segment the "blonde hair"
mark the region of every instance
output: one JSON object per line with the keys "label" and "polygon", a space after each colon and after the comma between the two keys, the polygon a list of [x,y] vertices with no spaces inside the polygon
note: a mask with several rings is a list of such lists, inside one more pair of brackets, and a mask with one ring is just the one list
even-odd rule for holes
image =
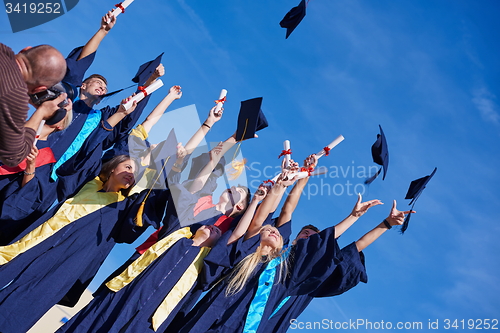
{"label": "blonde hair", "polygon": [[[254,253],[248,255],[240,262],[237,265],[233,270],[229,277],[229,281],[225,292],[226,298],[241,291],[245,285],[252,276],[256,268],[259,263],[268,263],[272,260],[283,255],[284,254],[283,247],[283,238],[280,233],[280,244],[275,248],[266,256],[262,256],[262,247],[260,244]],[[282,258],[278,271],[278,281],[280,281],[286,277],[288,273],[288,266],[286,258]],[[266,228],[270,226],[266,225],[259,230],[259,234]]]}
{"label": "blonde hair", "polygon": [[71,123],[73,119],[73,109],[72,109],[68,111],[67,110],[67,114],[62,125],[62,129],[66,129]]}

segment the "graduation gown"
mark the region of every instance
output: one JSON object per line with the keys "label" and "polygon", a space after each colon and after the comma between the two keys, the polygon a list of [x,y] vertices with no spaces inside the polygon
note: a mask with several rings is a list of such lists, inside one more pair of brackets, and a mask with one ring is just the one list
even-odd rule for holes
{"label": "graduation gown", "polygon": [[306,295],[290,296],[282,300],[274,310],[271,316],[260,325],[259,332],[285,333],[288,329],[290,325],[290,321],[297,318],[307,307],[314,298],[335,296],[343,293],[354,287],[360,282],[367,283],[367,275],[365,269],[363,252],[358,252],[355,242],[341,249],[340,256],[341,260],[331,275],[326,278],[319,286],[317,290]]}
{"label": "graduation gown", "polygon": [[[78,142],[83,142],[90,132],[99,126],[102,120],[106,120],[118,110],[119,106],[111,107],[107,106],[98,110],[93,109],[80,100],[76,100],[73,104],[73,120],[70,126],[63,131],[54,134],[54,144],[62,144],[68,147],[62,155],[61,160],[63,163],[72,156],[79,150],[79,146]],[[134,127],[141,115],[149,100],[149,95],[138,103],[135,110],[124,118],[103,141],[103,150],[109,149],[114,143],[127,138],[128,134]],[[81,86],[85,73],[95,57],[94,53],[78,61],[77,60],[81,53],[83,47],[78,47],[72,51],[66,59],[68,69],[64,81],[71,83],[76,86]],[[142,71],[147,74],[139,75],[137,80],[141,86],[148,78],[149,71]],[[56,164],[56,169],[60,166]]]}
{"label": "graduation gown", "polygon": [[[52,235],[0,267],[0,285],[5,286],[0,292],[0,332],[26,332],[50,307],[59,302],[65,305],[74,305],[116,243],[132,243],[147,227],[138,227],[126,217],[137,212],[136,208],[143,200],[145,193],[136,194],[120,200],[118,192],[101,192],[97,189],[103,186],[98,181],[90,182],[85,186],[94,186],[92,198],[76,195],[72,203],[62,203],[43,216],[40,220],[48,220],[58,209],[70,204],[78,204],[79,200],[99,205],[108,198],[115,196],[111,202],[103,207],[82,216],[58,230]],[[21,237],[29,232],[25,232]]]}
{"label": "graduation gown", "polygon": [[[83,160],[73,157],[59,172],[58,194],[62,197],[72,197],[77,193],[82,193],[88,190],[91,195],[78,195],[61,203],[43,215],[11,243],[14,243],[42,225],[48,226],[48,221],[57,215],[59,210],[71,207],[84,207],[75,215],[71,212],[65,216],[70,222],[39,243],[0,266],[0,293],[0,332],[25,332],[51,307],[57,303],[69,306],[74,306],[115,244],[123,242],[131,244],[150,224],[158,228],[164,208],[154,204],[165,202],[169,191],[152,191],[149,195],[145,208],[149,214],[144,214],[143,227],[137,227],[134,220],[140,206],[146,196],[147,190],[137,193],[126,198],[120,198],[120,193],[99,191],[103,187],[97,179],[90,181],[80,190],[81,178],[93,176],[86,171],[92,170],[97,174],[101,166],[102,145],[98,145],[91,153],[89,159]],[[4,247],[0,247],[0,254],[4,253]]]}
{"label": "graduation gown", "polygon": [[214,286],[198,303],[183,321],[176,321],[172,323],[170,328],[178,332],[243,332],[247,319],[248,312],[255,298],[264,294],[260,288],[268,289],[269,295],[267,299],[261,300],[261,312],[258,319],[254,313],[253,317],[258,331],[265,332],[265,321],[261,318],[269,318],[282,300],[289,296],[305,295],[315,291],[334,271],[341,260],[338,257],[340,251],[334,236],[334,226],[324,230],[320,233],[303,240],[298,241],[296,245],[291,248],[288,258],[289,262],[289,275],[284,279],[279,280],[279,274],[275,274],[273,281],[267,281],[263,287],[259,286],[259,279],[266,269],[267,263],[262,263],[257,266],[254,274],[248,281],[241,291],[228,297],[224,294],[227,284],[227,278]]}
{"label": "graduation gown", "polygon": [[[200,252],[201,248],[193,245],[193,239],[181,238],[143,271],[131,282],[117,292],[112,291],[105,285],[101,286],[95,295],[94,300],[62,327],[56,333],[82,332],[105,333],[117,332],[126,333],[155,332],[152,327],[152,319],[153,315],[163,301],[182,277],[188,267]],[[165,320],[158,329],[160,333],[171,321],[187,299],[186,296],[179,300]],[[231,233],[226,233],[213,248],[210,253],[225,253],[226,243]],[[198,280],[188,289],[191,291],[197,289]],[[214,281],[218,276],[211,276],[209,280]]]}
{"label": "graduation gown", "polygon": [[[59,169],[64,179],[60,182],[65,184],[59,186],[59,180],[55,181],[50,178],[55,163],[44,164],[36,168],[35,176],[22,188],[23,173],[0,176],[0,179],[10,179],[9,183],[0,191],[0,246],[8,244],[45,213],[53,205],[56,200],[64,201],[88,181],[96,176],[100,168],[100,156],[103,150],[99,147],[102,142],[110,133],[99,125],[86,140],[79,152],[69,160]],[[48,141],[38,141],[36,146],[40,149],[50,147],[55,157],[60,156],[61,146],[51,147],[52,141],[49,136]],[[110,127],[106,121],[105,126]]]}

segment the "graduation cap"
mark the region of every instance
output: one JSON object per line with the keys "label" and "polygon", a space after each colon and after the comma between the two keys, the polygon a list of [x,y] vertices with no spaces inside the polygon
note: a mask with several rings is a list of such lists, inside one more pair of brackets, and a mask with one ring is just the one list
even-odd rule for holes
{"label": "graduation cap", "polygon": [[[409,205],[412,205],[411,209],[412,210],[417,200],[421,194],[427,184],[434,175],[438,168],[435,168],[431,174],[427,176],[412,181],[405,197],[405,199],[411,199]],[[404,233],[408,226],[411,214],[411,211],[406,217],[400,232]]]}
{"label": "graduation cap", "polygon": [[385,135],[380,125],[379,126],[380,130],[380,134],[377,134],[377,138],[376,142],[372,145],[371,149],[373,161],[377,164],[382,166],[376,174],[365,180],[365,184],[370,184],[376,179],[383,169],[383,181],[385,178],[388,167],[389,159],[388,148],[386,140]]}
{"label": "graduation cap", "polygon": [[302,0],[299,5],[291,9],[280,22],[280,26],[287,29],[286,36],[286,40],[289,36],[299,24],[306,15],[306,4],[305,0]]}
{"label": "graduation cap", "polygon": [[[161,62],[164,52],[157,57],[153,60],[149,61],[145,63],[140,66],[132,81],[136,83],[140,86],[144,85],[148,79],[154,72]],[[132,87],[136,85],[130,85],[130,86],[102,95],[101,98],[102,99],[113,96],[114,95]]]}
{"label": "graduation cap", "polygon": [[264,98],[260,97],[259,98],[255,98],[244,101],[242,101],[238,117],[236,136],[236,141],[242,141],[250,138],[254,138],[256,132],[267,127],[268,127],[268,123],[261,109],[262,99]]}
{"label": "graduation cap", "polygon": [[141,86],[144,85],[147,80],[156,69],[161,62],[164,52],[154,59],[154,60],[147,62],[140,66],[136,74],[132,80],[133,82],[137,83]]}

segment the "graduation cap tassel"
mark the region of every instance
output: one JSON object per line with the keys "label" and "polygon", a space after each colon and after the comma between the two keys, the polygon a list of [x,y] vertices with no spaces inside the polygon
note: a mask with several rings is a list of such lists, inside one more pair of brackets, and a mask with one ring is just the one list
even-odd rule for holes
{"label": "graduation cap tassel", "polygon": [[236,179],[242,174],[246,167],[247,160],[248,159],[244,158],[240,161],[233,160],[231,164],[233,171],[231,171],[228,178],[230,179],[228,180],[234,180]]}
{"label": "graduation cap tassel", "polygon": [[411,215],[411,211],[406,217],[400,231],[401,234],[405,234],[404,233],[408,227]]}
{"label": "graduation cap tassel", "polygon": [[241,139],[238,144],[233,155],[232,161],[231,164],[231,169],[229,176],[229,180],[234,180],[238,178],[243,172],[245,168],[247,161],[244,157],[241,161],[237,161],[236,158],[240,150],[241,142],[242,142],[247,130],[248,124],[248,119],[246,119],[245,125]]}
{"label": "graduation cap tassel", "polygon": [[143,222],[142,217],[144,209],[145,203],[145,201],[143,201],[140,206],[138,210],[137,214],[134,220],[135,225],[139,227],[143,227]]}
{"label": "graduation cap tassel", "polygon": [[[134,223],[139,227],[143,227],[143,221],[142,217],[144,209],[145,203],[151,192],[153,188],[153,184],[152,186],[149,190],[142,202],[134,219]],[[160,170],[156,179],[153,183],[154,184],[157,182],[165,167],[170,158],[170,156],[168,156],[165,161],[163,165],[161,170]]]}
{"label": "graduation cap tassel", "polygon": [[367,179],[366,179],[364,183],[367,185],[371,184],[378,176],[381,173],[382,169],[383,168],[380,168],[377,173],[376,173],[372,176]]}

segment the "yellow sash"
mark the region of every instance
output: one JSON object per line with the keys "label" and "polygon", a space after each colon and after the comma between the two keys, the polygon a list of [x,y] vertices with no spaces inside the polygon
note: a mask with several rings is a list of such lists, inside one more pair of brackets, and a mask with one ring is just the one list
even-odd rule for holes
{"label": "yellow sash", "polygon": [[53,217],[48,220],[16,242],[6,246],[0,247],[0,266],[7,263],[18,255],[34,247],[53,235],[67,225],[110,204],[124,200],[126,198],[119,192],[97,192],[103,188],[103,184],[98,177],[89,182],[78,192],[76,196],[65,201]]}
{"label": "yellow sash", "polygon": [[197,256],[178,281],[156,310],[152,318],[152,323],[154,331],[157,331],[158,329],[176,306],[192,287],[203,267],[203,261],[206,256],[210,252],[210,248],[203,247]]}
{"label": "yellow sash", "polygon": [[174,232],[157,242],[153,245],[123,271],[122,273],[106,283],[106,285],[111,291],[117,292],[131,282],[155,260],[159,257],[181,238],[188,238],[193,237],[189,227],[185,227]]}

